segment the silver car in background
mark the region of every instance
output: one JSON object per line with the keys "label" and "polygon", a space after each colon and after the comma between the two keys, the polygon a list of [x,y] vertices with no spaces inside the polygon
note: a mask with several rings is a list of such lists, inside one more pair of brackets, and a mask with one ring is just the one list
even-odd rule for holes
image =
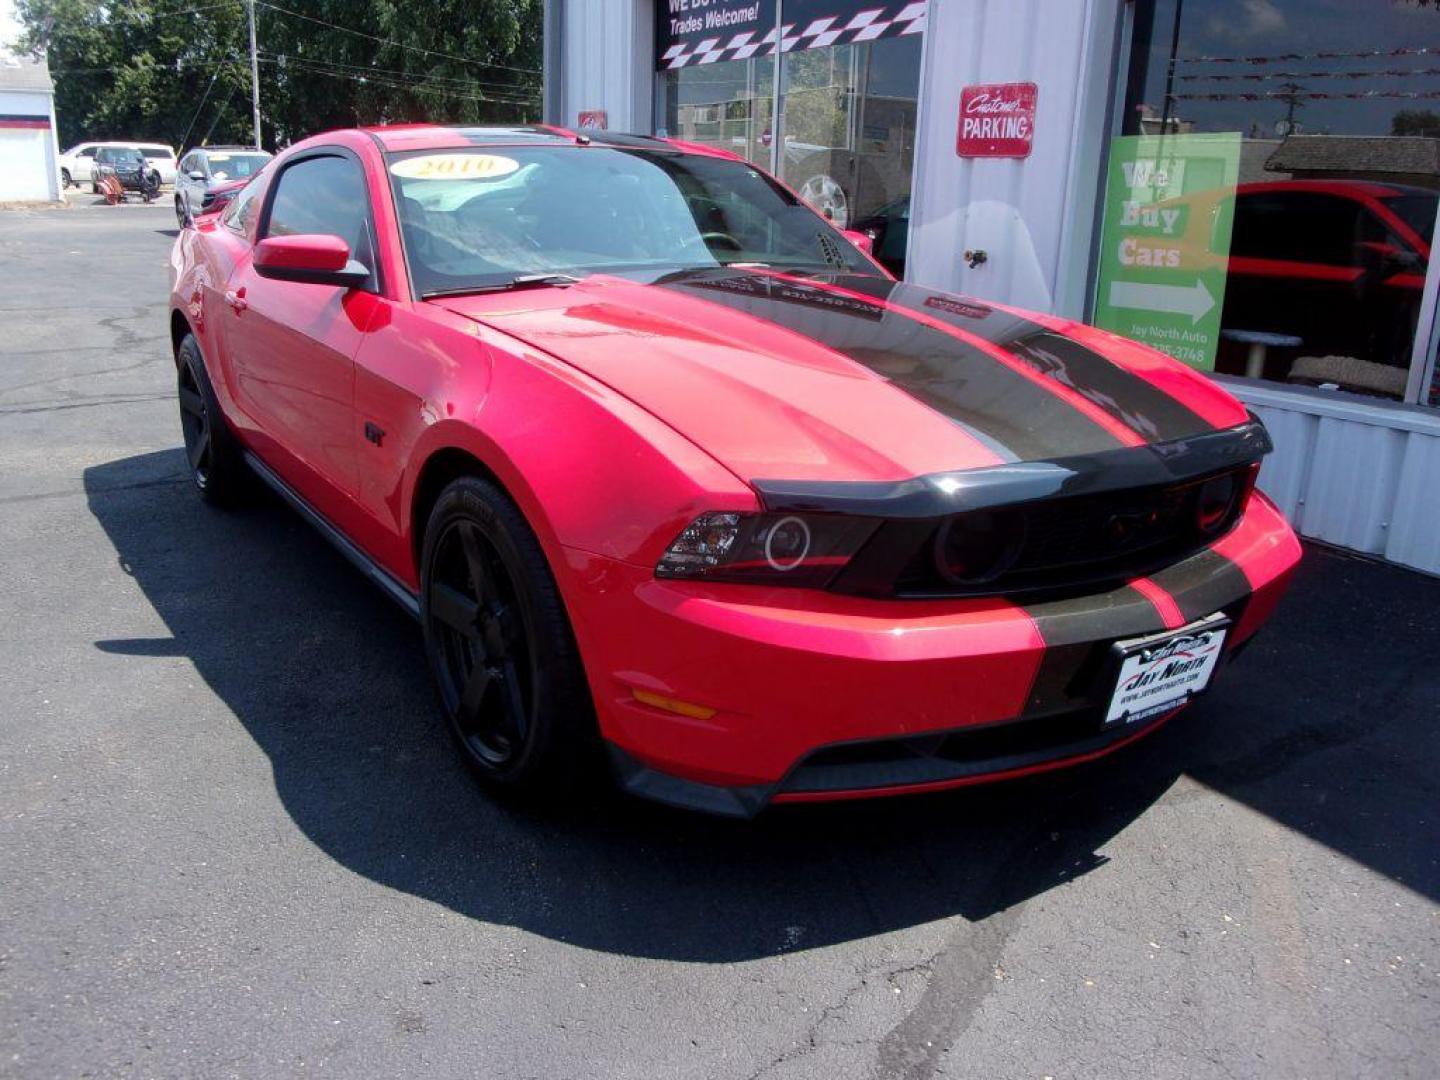
{"label": "silver car in background", "polygon": [[260,171],[273,156],[268,152],[250,147],[209,146],[195,148],[186,152],[180,160],[175,187],[175,207],[178,221],[200,213],[205,204],[205,197],[215,186],[236,180],[247,179]]}

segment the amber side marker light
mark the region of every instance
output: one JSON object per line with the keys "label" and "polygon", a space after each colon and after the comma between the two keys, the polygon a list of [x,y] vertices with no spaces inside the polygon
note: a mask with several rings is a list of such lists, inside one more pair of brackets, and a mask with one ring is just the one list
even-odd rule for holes
{"label": "amber side marker light", "polygon": [[631,692],[634,699],[643,704],[692,719],[707,720],[716,715],[717,709],[690,703],[667,697],[645,690],[632,688]]}

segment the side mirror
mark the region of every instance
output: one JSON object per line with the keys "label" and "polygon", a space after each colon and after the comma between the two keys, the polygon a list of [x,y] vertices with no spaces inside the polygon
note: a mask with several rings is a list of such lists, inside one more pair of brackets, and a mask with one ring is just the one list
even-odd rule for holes
{"label": "side mirror", "polygon": [[194,181],[202,182],[206,180],[206,176],[204,172],[197,170],[193,170],[187,173],[188,178]]}
{"label": "side mirror", "polygon": [[857,248],[866,254],[873,256],[874,248],[874,237],[868,232],[856,230],[843,230],[842,235]]}
{"label": "side mirror", "polygon": [[298,234],[265,238],[256,245],[252,261],[257,274],[264,278],[302,283],[332,285],[347,289],[364,285],[370,278],[370,270],[361,263],[351,258],[348,244],[336,235]]}

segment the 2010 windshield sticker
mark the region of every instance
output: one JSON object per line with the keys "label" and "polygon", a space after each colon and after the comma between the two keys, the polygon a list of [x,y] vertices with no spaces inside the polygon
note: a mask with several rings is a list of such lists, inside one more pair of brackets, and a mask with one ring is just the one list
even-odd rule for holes
{"label": "2010 windshield sticker", "polygon": [[391,173],[402,178],[436,180],[459,180],[492,179],[509,175],[519,168],[518,162],[510,158],[492,154],[449,153],[424,155],[395,162],[390,167]]}

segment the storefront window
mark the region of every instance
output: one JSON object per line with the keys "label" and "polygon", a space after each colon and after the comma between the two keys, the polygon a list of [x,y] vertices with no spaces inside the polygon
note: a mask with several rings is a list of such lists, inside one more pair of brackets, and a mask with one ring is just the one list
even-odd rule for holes
{"label": "storefront window", "polygon": [[867,0],[716,0],[705,5],[660,5],[657,15],[657,132],[734,151],[774,172],[839,227],[860,229],[872,235],[877,258],[903,276],[907,249],[921,45],[928,4],[912,0],[883,4]]}
{"label": "storefront window", "polygon": [[1327,387],[1398,400],[1422,381],[1410,378],[1417,325],[1440,197],[1440,69],[1433,60],[1440,16],[1432,7],[1398,3],[1315,4],[1309,0],[1133,0],[1124,110],[1110,149],[1094,321],[1157,346],[1202,369],[1294,384]]}

